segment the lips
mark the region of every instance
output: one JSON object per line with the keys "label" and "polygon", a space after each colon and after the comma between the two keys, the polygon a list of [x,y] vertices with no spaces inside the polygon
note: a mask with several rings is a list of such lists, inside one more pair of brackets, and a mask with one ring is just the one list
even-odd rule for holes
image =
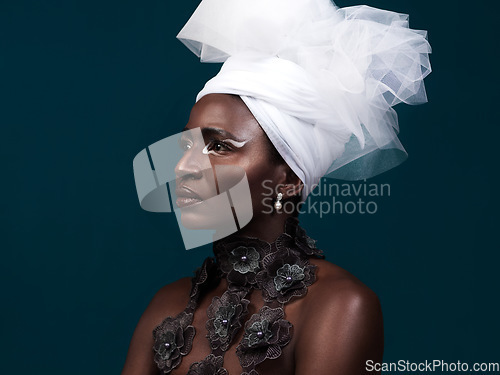
{"label": "lips", "polygon": [[202,202],[203,200],[201,197],[189,188],[188,187],[183,185],[177,188],[176,189],[176,194],[177,198],[176,201],[176,205],[180,208],[193,205]]}

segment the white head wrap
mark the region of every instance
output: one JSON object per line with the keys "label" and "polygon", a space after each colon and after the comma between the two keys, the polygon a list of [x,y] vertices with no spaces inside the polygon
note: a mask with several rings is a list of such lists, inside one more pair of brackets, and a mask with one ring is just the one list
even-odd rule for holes
{"label": "white head wrap", "polygon": [[349,180],[364,179],[386,171],[404,160],[407,154],[397,138],[398,126],[397,115],[392,107],[398,103],[419,104],[427,101],[423,80],[430,72],[429,54],[431,50],[424,31],[408,29],[408,15],[362,6],[357,6],[339,9],[330,0],[203,0],[177,37],[205,62],[224,62],[220,73],[208,82],[198,95],[197,100],[210,93],[239,94],[282,157],[305,185],[303,200],[324,175]]}

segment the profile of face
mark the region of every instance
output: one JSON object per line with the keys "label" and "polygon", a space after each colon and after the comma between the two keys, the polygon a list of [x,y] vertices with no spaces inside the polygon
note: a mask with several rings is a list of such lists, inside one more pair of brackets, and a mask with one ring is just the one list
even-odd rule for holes
{"label": "profile of face", "polygon": [[[273,157],[272,146],[266,135],[243,101],[237,96],[225,94],[209,94],[200,99],[193,107],[181,143],[184,153],[175,168],[177,205],[181,210],[181,217],[183,224],[189,227],[202,227],[200,211],[196,207],[217,195],[216,186],[230,186],[240,180],[245,173],[250,191],[253,215],[252,220],[261,220],[264,215],[269,215],[269,207],[274,196],[270,195],[269,187],[285,183],[290,173],[289,166]],[[189,137],[190,131],[198,128],[201,132],[203,144],[199,145]],[[213,216],[218,207],[213,207]],[[206,215],[202,220],[207,221]]]}

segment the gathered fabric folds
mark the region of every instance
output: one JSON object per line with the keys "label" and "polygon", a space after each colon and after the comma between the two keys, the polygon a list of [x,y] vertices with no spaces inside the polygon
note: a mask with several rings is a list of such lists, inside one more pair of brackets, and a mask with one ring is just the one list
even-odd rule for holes
{"label": "gathered fabric folds", "polygon": [[399,131],[397,114],[393,108],[397,103],[419,104],[427,101],[423,79],[431,72],[429,57],[431,51],[426,31],[409,29],[408,15],[374,8],[365,5],[341,8],[328,0],[203,0],[177,37],[203,61],[224,63],[218,75],[208,81],[197,97],[197,101],[210,93],[223,93],[239,95],[257,120],[279,153],[304,184],[303,201],[323,176],[352,180],[365,179],[383,172],[401,163],[406,157],[406,152],[397,137]]}

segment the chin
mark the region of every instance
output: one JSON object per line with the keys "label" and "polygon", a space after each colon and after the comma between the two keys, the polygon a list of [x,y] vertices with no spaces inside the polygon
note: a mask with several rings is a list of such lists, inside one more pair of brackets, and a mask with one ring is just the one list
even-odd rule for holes
{"label": "chin", "polygon": [[197,212],[196,210],[186,207],[181,209],[180,210],[180,215],[181,223],[186,229],[195,230],[200,230],[215,229],[210,217],[205,214],[201,212]]}
{"label": "chin", "polygon": [[228,203],[224,204],[222,197],[218,196],[192,205],[181,207],[180,210],[180,217],[181,223],[186,229],[195,230],[199,230],[230,231],[236,228],[234,217],[231,209]]}

